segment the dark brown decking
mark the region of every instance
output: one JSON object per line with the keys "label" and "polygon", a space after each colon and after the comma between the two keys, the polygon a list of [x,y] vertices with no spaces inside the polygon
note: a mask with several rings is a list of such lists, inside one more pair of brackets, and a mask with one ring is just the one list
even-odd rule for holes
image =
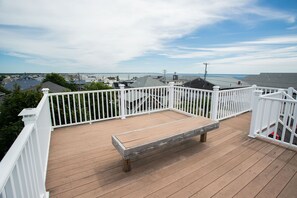
{"label": "dark brown decking", "polygon": [[142,156],[132,164],[133,170],[128,173],[122,172],[121,157],[111,143],[111,135],[122,132],[129,131],[184,118],[187,116],[170,111],[132,117],[125,120],[113,120],[78,126],[56,129],[52,134],[47,179],[47,188],[50,192],[50,197],[154,197],[233,197],[277,197],[297,197],[297,153],[259,140],[247,138],[250,121],[249,113],[220,122],[220,128],[209,133],[207,142],[201,143],[197,137],[167,149]]}

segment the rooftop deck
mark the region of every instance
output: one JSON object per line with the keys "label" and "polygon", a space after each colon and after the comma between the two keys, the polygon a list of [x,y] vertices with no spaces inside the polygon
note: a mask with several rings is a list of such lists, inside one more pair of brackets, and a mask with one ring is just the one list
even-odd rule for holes
{"label": "rooftop deck", "polygon": [[146,197],[191,197],[233,197],[277,197],[297,197],[297,157],[296,152],[262,141],[248,138],[248,134],[250,123],[250,112],[221,122],[219,129],[209,132],[207,142],[201,143],[197,137],[169,148],[151,153],[140,157],[132,164],[133,170],[127,173],[122,172],[122,162],[121,157],[111,143],[111,135],[119,133],[185,118],[187,116],[171,111],[163,111],[163,112],[131,117],[124,120],[119,119],[57,129],[52,133],[46,185],[51,197]]}

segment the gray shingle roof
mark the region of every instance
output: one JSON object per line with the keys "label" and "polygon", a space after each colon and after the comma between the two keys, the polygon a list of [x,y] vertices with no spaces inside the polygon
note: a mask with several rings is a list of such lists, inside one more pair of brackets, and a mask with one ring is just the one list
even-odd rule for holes
{"label": "gray shingle roof", "polygon": [[141,77],[137,79],[134,83],[130,84],[129,86],[133,88],[140,87],[149,87],[162,86],[166,85],[164,83],[156,79],[153,79],[153,78],[149,76],[144,76],[146,77]]}
{"label": "gray shingle roof", "polygon": [[20,79],[10,82],[5,85],[4,86],[5,89],[12,91],[14,88],[15,83],[16,85],[20,86],[20,89],[23,90],[31,88],[36,86],[40,84],[40,82],[34,79],[28,78],[24,78]]}
{"label": "gray shingle roof", "polygon": [[[49,88],[49,90],[51,93],[55,93],[69,91],[69,89],[65,87],[59,85],[50,81],[49,81],[42,83],[40,87],[40,91],[43,88]],[[36,89],[37,86],[33,87],[32,87],[27,90],[30,90]]]}
{"label": "gray shingle roof", "polygon": [[[207,77],[206,80],[207,81],[216,86],[220,86],[220,89],[235,88],[246,87],[250,85],[247,82],[237,79],[230,77]],[[240,85],[239,83],[240,81]]]}
{"label": "gray shingle roof", "polygon": [[255,84],[258,86],[272,87],[279,88],[285,88],[292,87],[296,89],[297,89],[297,73],[261,73],[258,75],[252,75],[248,76],[243,80],[251,84]]}

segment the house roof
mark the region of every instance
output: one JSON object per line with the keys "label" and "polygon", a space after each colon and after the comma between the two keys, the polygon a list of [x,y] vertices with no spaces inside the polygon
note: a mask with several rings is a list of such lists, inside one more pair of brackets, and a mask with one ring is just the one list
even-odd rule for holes
{"label": "house roof", "polygon": [[19,86],[21,90],[23,90],[27,89],[32,88],[40,84],[40,82],[34,79],[27,77],[19,79],[18,79],[8,83],[4,85],[4,88],[11,91],[15,88],[14,87],[15,84]]}
{"label": "house roof", "polygon": [[258,75],[251,75],[244,78],[244,81],[248,82],[250,84],[255,84],[258,86],[272,87],[281,88],[285,88],[292,87],[296,89],[297,89],[297,73],[261,73]]}
{"label": "house roof", "polygon": [[[49,91],[52,93],[62,92],[69,91],[69,89],[65,87],[59,85],[50,81],[47,81],[43,83],[40,86],[39,90],[41,90],[43,88],[49,88]],[[37,88],[38,84],[37,86],[29,88],[28,90],[32,90]]]}
{"label": "house roof", "polygon": [[245,87],[249,86],[249,84],[241,80],[230,77],[207,77],[205,81],[204,80],[204,79],[199,77],[195,79],[184,84],[186,86],[192,87],[195,88],[203,88],[201,87],[204,83],[202,82],[207,82],[207,86],[205,87],[212,88],[212,86],[219,86],[221,90],[222,89],[235,88]]}
{"label": "house roof", "polygon": [[133,88],[140,87],[149,87],[162,86],[166,85],[164,83],[156,79],[151,78],[153,77],[147,76],[142,77],[138,78],[135,82],[129,85],[129,86]]}
{"label": "house roof", "polygon": [[246,82],[235,78],[229,77],[208,77],[207,76],[206,81],[216,86],[220,86],[220,89],[233,88],[235,88],[246,87],[250,85]]}

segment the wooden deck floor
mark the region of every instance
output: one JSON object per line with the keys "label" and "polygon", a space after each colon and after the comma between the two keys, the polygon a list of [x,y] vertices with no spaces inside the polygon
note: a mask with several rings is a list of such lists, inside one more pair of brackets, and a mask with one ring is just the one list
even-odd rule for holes
{"label": "wooden deck floor", "polygon": [[83,125],[57,129],[52,133],[47,178],[47,189],[50,193],[50,197],[138,197],[244,197],[297,197],[297,153],[256,139],[251,139],[247,137],[251,117],[249,113],[221,122],[219,129],[208,133],[207,143],[200,143],[198,137],[164,150],[155,152],[141,157],[132,163],[133,168],[131,172],[126,173],[122,172],[121,158],[119,154],[111,144],[111,135],[122,132],[185,118],[185,115],[170,111],[138,116],[124,120],[113,120],[94,123],[90,125]]}

